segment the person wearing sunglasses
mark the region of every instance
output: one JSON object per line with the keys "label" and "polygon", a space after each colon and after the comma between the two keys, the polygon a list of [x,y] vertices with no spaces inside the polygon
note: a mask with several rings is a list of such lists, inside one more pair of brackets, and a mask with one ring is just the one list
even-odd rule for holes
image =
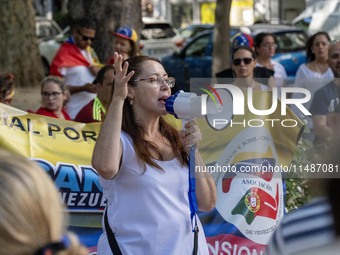
{"label": "person wearing sunglasses", "polygon": [[10,105],[15,94],[15,87],[14,76],[11,74],[0,74],[0,103],[4,103],[5,104]]}
{"label": "person wearing sunglasses", "polygon": [[[275,81],[273,80],[274,71],[265,67],[256,66],[254,69],[254,79],[259,82],[265,84],[272,87]],[[254,45],[253,39],[249,34],[243,33],[238,33],[232,38],[231,47],[231,53],[237,48],[241,46],[247,46],[253,49],[253,43]],[[236,76],[232,68],[228,68],[221,71],[215,74],[217,78],[226,78],[225,82],[231,83],[234,81]]]}
{"label": "person wearing sunglasses", "polygon": [[41,102],[41,106],[35,113],[37,114],[61,119],[70,120],[70,116],[68,114],[65,110],[65,106],[68,100],[69,96],[67,88],[62,79],[56,76],[49,76],[44,78],[41,84],[41,96],[42,100]]}
{"label": "person wearing sunglasses", "polygon": [[246,89],[247,87],[251,87],[257,90],[268,90],[269,87],[254,80],[254,69],[256,65],[257,60],[256,60],[254,51],[250,47],[246,46],[240,46],[233,51],[232,56],[232,69],[235,74],[236,78],[234,84],[238,86],[242,89]]}
{"label": "person wearing sunglasses", "polygon": [[72,35],[61,46],[51,64],[50,74],[64,78],[64,81],[68,87],[71,95],[67,110],[71,118],[74,119],[79,111],[88,103],[95,98],[97,90],[97,86],[92,83],[99,70],[103,66],[99,61],[95,52],[91,46],[95,38],[96,30],[96,26],[95,22],[88,18],[84,18],[75,21],[72,26]]}
{"label": "person wearing sunglasses", "polygon": [[[194,235],[192,227],[188,194],[189,185],[188,154],[195,154],[196,164],[203,164],[197,148],[202,136],[200,131],[195,121],[186,122],[185,130],[179,131],[164,119],[167,114],[165,106],[166,99],[171,96],[171,90],[175,84],[175,79],[169,76],[158,59],[147,56],[133,56],[123,62],[123,56],[115,53],[115,81],[113,97],[94,149],[92,160],[92,166],[98,171],[100,184],[103,188],[103,194],[107,201],[106,212],[104,218],[105,225],[97,247],[97,253],[102,255],[121,254],[160,254],[164,255],[183,254],[193,254],[194,246]],[[198,209],[202,211],[209,211],[214,208],[216,199],[216,191],[215,184],[210,174],[196,171],[196,193]],[[197,236],[199,255],[209,255],[208,249],[201,223],[197,217],[199,231]],[[116,252],[117,247],[111,249],[109,244],[111,239],[116,239],[120,253]]]}

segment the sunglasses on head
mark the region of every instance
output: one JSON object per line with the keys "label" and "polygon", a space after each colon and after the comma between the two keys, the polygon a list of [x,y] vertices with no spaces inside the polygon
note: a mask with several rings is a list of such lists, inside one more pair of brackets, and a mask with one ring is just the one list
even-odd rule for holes
{"label": "sunglasses on head", "polygon": [[233,64],[236,65],[236,66],[241,64],[241,62],[242,62],[247,65],[249,65],[253,60],[253,58],[237,58],[233,60]]}
{"label": "sunglasses on head", "polygon": [[77,31],[80,36],[81,36],[83,41],[88,41],[89,39],[92,43],[95,39],[94,37],[90,37],[83,35],[78,29]]}

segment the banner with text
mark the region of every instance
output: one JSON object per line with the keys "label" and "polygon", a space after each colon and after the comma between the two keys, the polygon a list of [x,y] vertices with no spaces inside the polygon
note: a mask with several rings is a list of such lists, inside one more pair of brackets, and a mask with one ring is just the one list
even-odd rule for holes
{"label": "banner with text", "polygon": [[[269,165],[288,164],[291,160],[302,124],[288,130],[284,128],[272,128],[267,125],[257,129],[253,127],[229,127],[222,131],[212,130],[204,119],[199,119],[198,123],[202,131],[203,139],[200,146],[200,150],[208,167],[215,166],[210,170],[215,180],[218,192],[218,199],[216,207],[212,212],[200,214],[209,247],[210,254],[240,254],[244,251],[253,251],[249,254],[260,254],[272,233],[275,229],[283,215],[284,206],[281,176],[280,172],[257,177],[252,174],[240,172],[241,168],[252,165],[265,164]],[[0,147],[28,157],[35,161],[51,176],[71,214],[70,229],[76,232],[82,241],[90,250],[91,254],[96,254],[96,245],[101,232],[101,218],[105,204],[97,172],[91,167],[91,156],[101,124],[97,123],[86,124],[56,119],[29,113],[0,103]],[[179,128],[179,121],[168,115],[167,119]],[[222,170],[217,167],[228,166],[237,171]]]}

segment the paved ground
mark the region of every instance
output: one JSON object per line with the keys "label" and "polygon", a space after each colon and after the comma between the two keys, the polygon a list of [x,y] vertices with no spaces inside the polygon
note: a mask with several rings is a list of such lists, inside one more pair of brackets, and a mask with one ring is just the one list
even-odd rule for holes
{"label": "paved ground", "polygon": [[32,88],[20,88],[16,87],[15,92],[15,96],[12,102],[11,106],[26,111],[29,109],[34,111],[38,109],[40,105],[41,101],[40,89],[40,85],[36,87]]}

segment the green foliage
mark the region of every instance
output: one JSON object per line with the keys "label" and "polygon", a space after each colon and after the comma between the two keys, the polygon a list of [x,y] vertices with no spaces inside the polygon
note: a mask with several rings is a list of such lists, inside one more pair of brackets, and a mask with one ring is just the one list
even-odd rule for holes
{"label": "green foliage", "polygon": [[[286,179],[286,209],[289,211],[297,208],[307,202],[310,198],[310,192],[308,180],[307,176],[300,175],[296,175],[295,178]],[[317,155],[314,149],[314,147],[311,141],[305,138],[301,138],[298,144],[291,164],[298,166],[304,166],[308,165],[313,162],[315,163],[317,159]]]}

